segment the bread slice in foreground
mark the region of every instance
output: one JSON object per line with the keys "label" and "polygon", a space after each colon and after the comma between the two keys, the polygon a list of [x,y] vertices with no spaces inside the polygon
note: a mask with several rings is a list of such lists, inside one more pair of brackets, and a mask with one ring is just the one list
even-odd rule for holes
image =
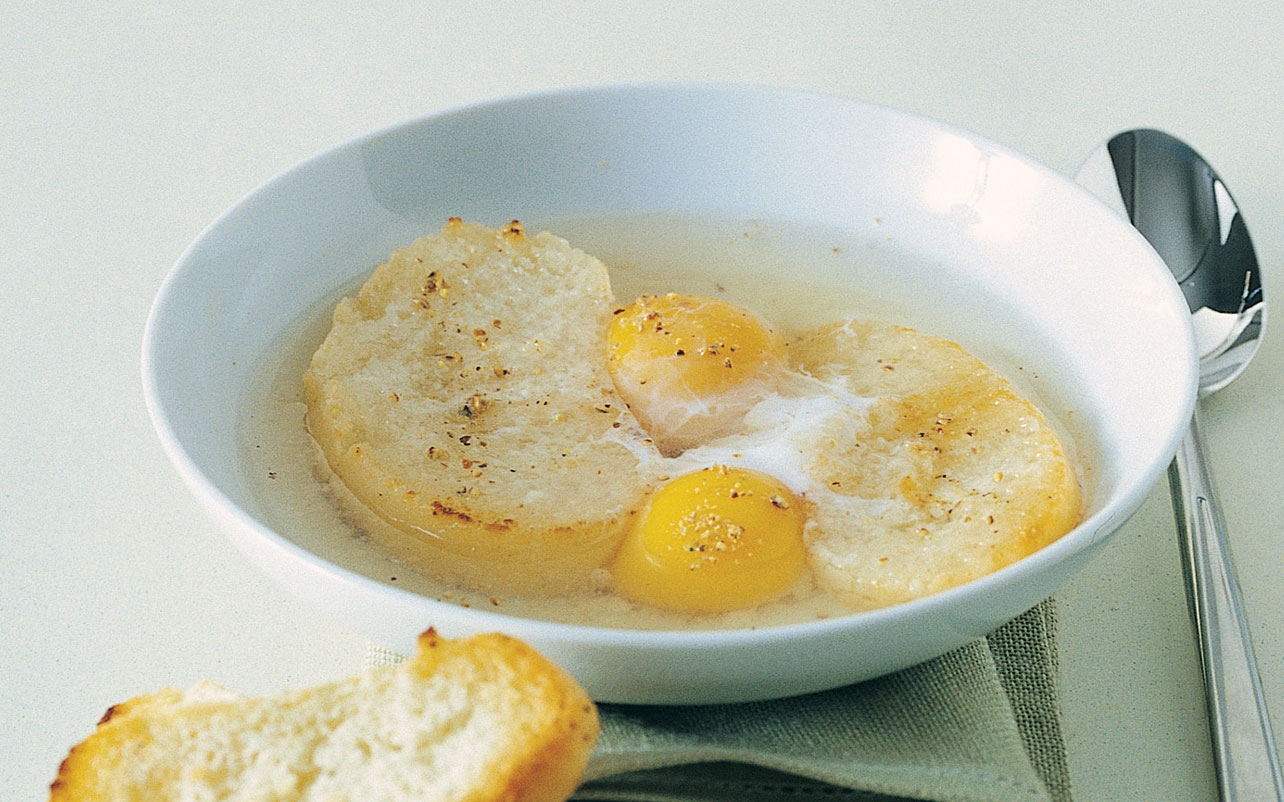
{"label": "bread slice in foreground", "polygon": [[188,691],[166,690],[117,705],[107,712],[94,734],[71,750],[52,786],[50,800],[156,802],[167,800],[271,800],[275,802],[562,802],[577,788],[599,728],[596,709],[582,688],[564,672],[523,643],[500,634],[448,641],[429,630],[419,637],[419,654],[401,665],[371,670],[351,679],[265,698],[245,698],[206,682]]}

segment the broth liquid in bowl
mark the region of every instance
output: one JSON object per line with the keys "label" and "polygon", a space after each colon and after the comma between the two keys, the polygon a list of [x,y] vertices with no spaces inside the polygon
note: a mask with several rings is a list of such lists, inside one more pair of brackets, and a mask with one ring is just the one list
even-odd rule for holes
{"label": "broth liquid in bowl", "polygon": [[[1046,382],[1014,360],[987,322],[994,303],[971,290],[941,281],[904,256],[894,243],[857,242],[836,231],[814,231],[760,222],[732,223],[669,216],[632,214],[597,218],[570,218],[529,224],[529,231],[549,230],[609,265],[615,298],[623,306],[642,293],[681,292],[729,299],[753,310],[785,333],[856,316],[888,320],[957,339],[1008,378],[1027,397],[1037,402],[1055,427],[1068,415],[1050,408]],[[727,613],[699,615],[666,612],[631,603],[611,592],[605,573],[582,592],[559,597],[471,589],[437,575],[433,551],[363,508],[329,472],[304,424],[301,376],[328,329],[337,294],[298,320],[262,365],[242,417],[246,474],[259,506],[254,512],[278,533],[334,563],[381,582],[440,600],[529,618],[631,628],[705,628],[762,627],[850,613],[850,606],[819,590],[809,573],[791,592],[762,606]],[[1035,356],[1047,370],[1055,365],[1052,349],[1043,348]],[[1061,441],[1069,448],[1074,440],[1062,432]]]}

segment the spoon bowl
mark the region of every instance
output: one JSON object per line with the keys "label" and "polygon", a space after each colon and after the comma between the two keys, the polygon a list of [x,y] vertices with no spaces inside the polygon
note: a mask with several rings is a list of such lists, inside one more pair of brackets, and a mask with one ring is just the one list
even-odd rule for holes
{"label": "spoon bowl", "polygon": [[1191,308],[1197,348],[1200,358],[1200,393],[1203,397],[1229,384],[1246,368],[1259,347],[1267,310],[1255,253],[1246,225],[1227,187],[1210,165],[1186,143],[1161,131],[1145,129],[1119,133],[1099,149],[1080,172],[1080,182],[1119,208],[1148,240],[1171,270]]}

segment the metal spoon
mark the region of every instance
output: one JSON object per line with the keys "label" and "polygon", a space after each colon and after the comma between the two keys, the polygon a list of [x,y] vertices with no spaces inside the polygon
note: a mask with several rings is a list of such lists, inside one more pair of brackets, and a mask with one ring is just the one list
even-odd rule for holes
{"label": "metal spoon", "polygon": [[[1188,145],[1156,130],[1134,130],[1116,135],[1094,153],[1075,176],[1078,182],[1121,212],[1142,233],[1168,265],[1184,293],[1192,312],[1200,363],[1200,398],[1228,385],[1245,368],[1259,346],[1266,310],[1254,249],[1236,205],[1215,171]],[[1169,472],[1192,614],[1199,643],[1221,800],[1284,800],[1284,785],[1226,539],[1223,518],[1204,458],[1197,411]]]}

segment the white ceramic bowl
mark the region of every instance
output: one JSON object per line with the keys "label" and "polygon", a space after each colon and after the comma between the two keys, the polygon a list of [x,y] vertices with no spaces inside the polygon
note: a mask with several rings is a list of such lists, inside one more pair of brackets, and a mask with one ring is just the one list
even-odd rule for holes
{"label": "white ceramic bowl", "polygon": [[[1133,228],[1065,177],[977,136],[902,112],[844,99],[763,88],[697,85],[647,85],[578,89],[484,103],[411,121],[346,143],[299,165],[256,190],[214,222],[183,254],[161,288],[147,326],[142,366],[147,401],[162,443],[188,485],[237,546],[274,579],[344,625],[394,649],[412,650],[414,636],[431,624],[449,636],[500,629],[525,639],[573,672],[598,700],[643,703],[710,702],[774,697],[828,688],[890,672],[936,656],[987,632],[1047,597],[1099,550],[1157,482],[1193,409],[1197,366],[1184,302],[1163,264]],[[987,359],[1019,368],[1034,391],[1068,425],[1087,468],[1089,507],[1084,523],[1053,545],[995,574],[945,593],[879,611],[791,626],[702,632],[616,630],[533,621],[441,603],[404,589],[357,544],[320,543],[255,491],[239,439],[258,365],[299,320],[323,317],[339,291],[362,278],[390,252],[456,216],[496,225],[518,218],[537,231],[548,221],[582,221],[564,236],[610,245],[610,231],[594,230],[592,219],[626,219],[637,212],[838,231],[851,252],[851,281],[909,323],[957,339]]]}

